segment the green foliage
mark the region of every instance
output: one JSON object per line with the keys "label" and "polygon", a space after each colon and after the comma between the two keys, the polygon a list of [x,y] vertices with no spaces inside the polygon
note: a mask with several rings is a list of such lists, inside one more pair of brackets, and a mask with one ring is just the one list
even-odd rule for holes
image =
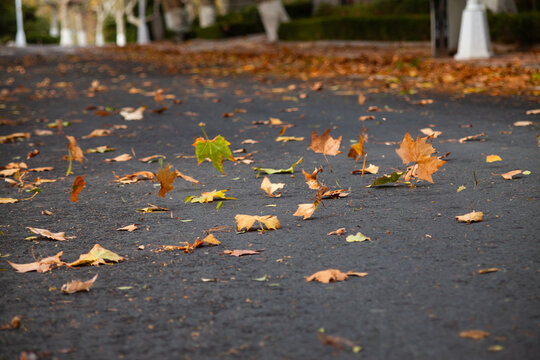
{"label": "green foliage", "polygon": [[279,38],[283,40],[307,41],[314,40],[330,40],[334,39],[353,40],[403,41],[425,41],[430,39],[430,19],[428,15],[389,15],[387,16],[369,17],[337,16],[297,20],[289,23],[281,24],[279,31]]}
{"label": "green foliage", "polygon": [[[103,30],[106,43],[116,43],[116,25],[114,17],[110,15],[106,17],[104,24],[104,30]],[[136,42],[137,38],[137,27],[132,24],[125,21],[125,26],[126,40],[128,43],[132,43]]]}
{"label": "green foliage", "polygon": [[429,14],[430,8],[429,0],[377,0],[370,4],[362,4],[362,3],[345,6],[335,6],[328,4],[321,5],[316,11],[314,16],[318,17],[325,16],[363,16],[386,15],[394,15]]}
{"label": "green foliage", "polygon": [[[26,39],[28,43],[51,43],[58,42],[58,38],[53,38],[48,35],[49,28],[49,24],[48,20],[42,17],[37,17],[35,13],[37,8],[23,4],[23,24],[25,31]],[[10,0],[8,1],[4,0],[0,2],[0,44],[10,41],[14,41],[17,29],[15,11],[15,1]]]}
{"label": "green foliage", "polygon": [[530,45],[540,43],[540,12],[536,11],[523,13],[513,14],[504,13],[494,14],[488,14],[488,22],[492,41],[507,43],[517,43],[521,45]]}

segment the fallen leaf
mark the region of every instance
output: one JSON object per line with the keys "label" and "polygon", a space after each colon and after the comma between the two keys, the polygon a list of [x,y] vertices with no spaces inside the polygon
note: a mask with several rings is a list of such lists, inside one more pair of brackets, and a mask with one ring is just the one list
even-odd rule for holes
{"label": "fallen leaf", "polygon": [[131,232],[137,229],[138,229],[138,224],[132,224],[120,228],[114,229],[117,231],[126,231]]}
{"label": "fallen leaf", "polygon": [[321,153],[327,155],[335,156],[342,153],[339,149],[342,138],[342,136],[334,140],[330,135],[330,127],[319,137],[314,130],[312,136],[312,141],[308,148],[312,150],[316,153]]}
{"label": "fallen leaf", "polygon": [[62,250],[54,256],[48,257],[32,263],[23,264],[19,264],[13,263],[9,261],[8,262],[17,272],[22,273],[36,271],[41,273],[49,271],[56,267],[62,266],[66,264],[60,260],[63,253]]}
{"label": "fallen leaf", "polygon": [[461,186],[459,186],[457,190],[457,192],[460,192],[466,189],[467,188],[463,185]]}
{"label": "fallen leaf", "polygon": [[310,189],[318,190],[321,187],[317,180],[317,177],[318,173],[323,172],[323,167],[318,167],[320,168],[317,168],[310,174],[303,170],[302,170],[304,177],[305,175],[306,183]]}
{"label": "fallen leaf", "polygon": [[163,102],[164,98],[163,93],[163,89],[159,89],[155,91],[154,96],[154,100],[159,104],[161,104]]}
{"label": "fallen leaf", "polygon": [[0,136],[0,144],[9,143],[14,142],[19,139],[26,139],[30,138],[31,134],[29,133],[15,133],[4,136]]}
{"label": "fallen leaf", "polygon": [[500,156],[496,155],[490,155],[486,156],[486,162],[489,163],[495,162],[498,161],[502,161],[502,158]]}
{"label": "fallen leaf", "polygon": [[442,134],[442,132],[440,131],[434,131],[433,129],[429,128],[422,128],[424,129],[420,129],[420,133],[421,132],[429,137],[433,138],[437,138],[438,136]]}
{"label": "fallen leaf", "polygon": [[146,163],[150,163],[156,161],[157,161],[160,159],[166,159],[166,156],[157,154],[159,155],[154,155],[142,158],[139,159],[139,161]]}
{"label": "fallen leaf", "polygon": [[377,118],[373,115],[364,115],[366,116],[361,116],[357,119],[360,121],[373,120]]}
{"label": "fallen leaf", "polygon": [[323,88],[323,83],[321,82],[317,82],[312,85],[311,86],[311,90],[314,91],[321,91]]}
{"label": "fallen leaf", "polygon": [[0,204],[5,204],[16,203],[20,201],[25,201],[33,199],[38,193],[36,192],[30,197],[22,199],[8,198],[0,198]]}
{"label": "fallen leaf", "polygon": [[281,193],[279,192],[275,194],[273,193],[276,191],[281,189],[286,185],[283,183],[271,183],[267,176],[265,176],[262,182],[260,187],[263,191],[267,193],[268,196],[273,197],[280,197]]}
{"label": "fallen leaf", "polygon": [[256,171],[263,172],[267,174],[275,174],[294,173],[294,169],[297,165],[301,163],[303,159],[303,157],[301,157],[298,161],[292,164],[289,168],[285,169],[279,169],[267,168],[255,167],[251,168]]}
{"label": "fallen leaf", "polygon": [[128,154],[129,153],[125,153],[113,158],[109,158],[104,160],[104,161],[109,163],[116,162],[121,162],[128,161],[132,159],[132,155]]}
{"label": "fallen leaf", "polygon": [[321,196],[321,200],[323,198],[329,199],[327,198],[333,198],[333,199],[346,197],[351,193],[347,193],[345,189],[340,189],[336,190],[331,190],[322,192]]}
{"label": "fallen leaf", "polygon": [[71,154],[71,158],[75,161],[77,161],[81,163],[83,162],[84,156],[82,150],[77,144],[76,139],[72,136],[66,136],[69,142],[68,147],[69,150]]}
{"label": "fallen leaf", "polygon": [[172,185],[177,176],[176,171],[170,169],[173,167],[168,163],[166,167],[160,168],[158,172],[155,176],[157,180],[161,186],[158,195],[159,196],[164,198],[166,193],[174,189]]}
{"label": "fallen leaf", "polygon": [[36,129],[34,131],[35,135],[40,136],[49,136],[54,134],[52,130],[48,130]]}
{"label": "fallen leaf", "polygon": [[293,216],[303,216],[303,220],[305,220],[311,217],[316,210],[318,206],[318,204],[314,203],[310,203],[306,204],[299,204],[297,209]]}
{"label": "fallen leaf", "polygon": [[67,241],[65,240],[76,238],[75,236],[66,237],[64,232],[53,233],[48,230],[44,229],[37,228],[31,227],[25,227],[28,229],[32,232],[36,234],[40,235],[44,237],[59,241]]}
{"label": "fallen leaf", "polygon": [[134,110],[133,108],[124,108],[121,112],[120,110],[120,115],[127,121],[138,120],[142,120],[143,118],[143,114],[146,108],[146,106],[142,106]]}
{"label": "fallen leaf", "polygon": [[[363,172],[366,173],[373,174],[377,174],[379,170],[379,166],[373,165],[374,164],[369,164],[369,166],[364,169]],[[362,173],[362,169],[356,169],[358,170],[353,170],[351,173],[353,174]]]}
{"label": "fallen leaf", "polygon": [[435,103],[433,99],[422,99],[418,101],[417,100],[416,104],[419,105],[425,106],[426,105]]}
{"label": "fallen leaf", "polygon": [[241,144],[255,144],[259,143],[259,141],[251,139],[246,139],[242,141]]}
{"label": "fallen leaf", "polygon": [[69,267],[75,267],[88,265],[97,266],[101,264],[107,264],[107,262],[120,262],[124,260],[124,258],[111,251],[105,249],[96,243],[89,253],[83,254],[80,255],[79,259],[74,262],[66,264]]}
{"label": "fallen leaf", "polygon": [[55,168],[51,167],[36,167],[38,168],[33,168],[27,170],[30,172],[40,172],[51,171]]}
{"label": "fallen leaf", "polygon": [[527,110],[526,113],[526,115],[533,115],[540,114],[540,109],[530,109],[532,110]]}
{"label": "fallen leaf", "polygon": [[406,173],[404,172],[394,172],[389,175],[385,175],[375,180],[371,185],[370,185],[366,187],[371,187],[389,184],[390,183],[395,183]]}
{"label": "fallen leaf", "polygon": [[94,148],[88,149],[87,148],[86,153],[100,153],[111,152],[115,150],[115,148],[110,147],[107,145],[103,145],[105,146],[101,146]]}
{"label": "fallen leaf", "polygon": [[336,235],[340,236],[346,233],[346,228],[340,228],[336,230],[328,233],[327,235]]}
{"label": "fallen leaf", "polygon": [[394,150],[402,160],[403,164],[415,163],[415,165],[409,170],[405,176],[405,181],[409,181],[410,177],[415,177],[433,183],[432,175],[446,162],[435,157],[430,157],[436,151],[430,143],[426,143],[427,137],[421,138],[419,135],[415,143],[408,131],[407,131],[399,149]]}
{"label": "fallen leaf", "polygon": [[518,122],[514,122],[513,125],[516,126],[521,127],[533,125],[533,122],[531,121],[516,121]]}
{"label": "fallen leaf", "polygon": [[365,154],[364,150],[363,149],[364,139],[362,135],[361,136],[360,134],[358,143],[352,145],[347,156],[353,158],[354,158],[356,162],[361,156]]}
{"label": "fallen leaf", "polygon": [[97,273],[94,277],[89,280],[82,282],[84,281],[78,280],[74,280],[62,285],[61,290],[63,293],[70,294],[81,291],[89,291],[90,289],[94,284],[98,276],[98,274]]}
{"label": "fallen leaf", "polygon": [[277,142],[282,142],[299,141],[303,141],[304,137],[285,136],[279,136],[275,138],[276,143]]}
{"label": "fallen leaf", "polygon": [[207,203],[212,202],[216,199],[225,200],[236,200],[236,198],[232,197],[228,197],[224,194],[229,190],[227,189],[223,189],[225,190],[214,190],[211,192],[204,192],[198,197],[194,196],[190,196],[186,197],[185,202],[198,203]]}
{"label": "fallen leaf", "polygon": [[503,177],[504,179],[508,180],[512,180],[514,176],[524,173],[523,172],[522,170],[515,170],[502,174],[493,174],[492,172],[492,175],[499,175]]}
{"label": "fallen leaf", "polygon": [[175,172],[176,172],[176,176],[186,181],[197,184],[201,184],[199,183],[201,182],[189,176],[182,173],[176,169]]}
{"label": "fallen leaf", "polygon": [[256,221],[258,222],[261,230],[264,231],[263,225],[269,230],[275,230],[281,227],[280,223],[277,217],[272,215],[259,216],[255,215],[254,216],[241,214],[234,216],[237,223],[237,231],[242,231],[242,229],[249,231]]}
{"label": "fallen leaf", "polygon": [[223,170],[223,163],[224,159],[231,160],[229,161],[237,162],[233,156],[229,147],[230,143],[227,141],[220,134],[213,139],[211,140],[200,137],[196,139],[194,144],[192,145],[196,148],[195,151],[197,159],[199,165],[208,158],[212,163],[214,167],[222,173],[225,174]]}
{"label": "fallen leaf", "polygon": [[456,216],[456,220],[460,222],[470,223],[473,222],[479,222],[483,221],[483,212],[479,212],[473,211],[470,213],[468,213],[464,215],[458,216]]}
{"label": "fallen leaf", "polygon": [[459,336],[463,338],[467,338],[475,340],[479,340],[489,336],[491,335],[490,333],[482,330],[470,330],[466,331],[460,331]]}
{"label": "fallen leaf", "polygon": [[0,326],[0,330],[12,330],[20,328],[21,324],[21,317],[19,316],[14,316],[11,321],[12,322],[6,323]]}
{"label": "fallen leaf", "polygon": [[147,171],[140,171],[132,174],[128,174],[121,177],[119,177],[115,175],[116,179],[115,182],[118,182],[124,184],[128,184],[135,183],[142,180],[152,180],[155,176],[153,172]]}
{"label": "fallen leaf", "polygon": [[236,249],[238,250],[224,250],[223,253],[226,254],[233,256],[238,257],[249,255],[254,255],[258,254],[263,250],[240,250]]}
{"label": "fallen leaf", "polygon": [[202,240],[206,245],[215,246],[222,244],[221,243],[214,235],[210,234],[209,234],[204,238]]}
{"label": "fallen leaf", "polygon": [[34,157],[40,154],[40,151],[38,149],[34,149],[34,150],[28,153],[26,158],[29,159]]}
{"label": "fallen leaf", "polygon": [[94,129],[91,133],[87,135],[82,137],[84,139],[99,137],[109,136],[112,134],[112,130],[106,129]]}
{"label": "fallen leaf", "polygon": [[319,271],[305,278],[307,282],[316,281],[323,283],[327,283],[335,281],[343,281],[349,278],[347,274],[337,269],[329,269],[325,270]]}
{"label": "fallen leaf", "polygon": [[83,176],[77,176],[74,180],[72,187],[71,198],[69,199],[73,202],[78,202],[78,196],[80,192],[81,192],[85,185],[85,183],[84,179],[85,175],[81,175]]}
{"label": "fallen leaf", "polygon": [[318,335],[322,345],[329,345],[341,350],[347,348],[351,348],[354,353],[359,353],[362,349],[362,347],[358,345],[354,342],[344,337],[339,336],[329,335],[322,333]]}
{"label": "fallen leaf", "polygon": [[[460,143],[463,143],[470,140],[476,140],[480,137],[488,135],[485,133],[479,133],[479,134],[468,136],[461,138],[457,141]],[[485,139],[480,139],[480,141],[485,141]]]}
{"label": "fallen leaf", "polygon": [[148,203],[146,203],[150,206],[145,208],[136,209],[136,211],[146,213],[159,212],[163,212],[170,211],[170,209],[159,207],[155,205]]}
{"label": "fallen leaf", "polygon": [[363,94],[359,94],[358,97],[358,102],[360,105],[364,105],[366,100],[366,98]]}
{"label": "fallen leaf", "polygon": [[346,237],[346,241],[349,242],[358,242],[369,241],[372,239],[364,235],[360,232],[356,232],[358,233],[354,235],[350,235]]}
{"label": "fallen leaf", "polygon": [[498,272],[500,270],[497,268],[485,268],[487,269],[482,269],[478,270],[478,274],[486,274],[494,272]]}

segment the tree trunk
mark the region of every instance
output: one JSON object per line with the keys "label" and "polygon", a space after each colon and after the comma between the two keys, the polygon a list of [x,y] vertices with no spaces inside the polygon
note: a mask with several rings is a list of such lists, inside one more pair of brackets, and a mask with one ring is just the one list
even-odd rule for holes
{"label": "tree trunk", "polygon": [[163,23],[160,10],[161,2],[160,0],[154,0],[153,8],[152,23],[152,34],[154,39],[157,40],[163,40],[164,36],[164,30]]}
{"label": "tree trunk", "polygon": [[73,43],[72,32],[69,26],[68,7],[68,0],[61,0],[60,5],[61,28],[60,37],[60,46],[73,46],[74,42]]}
{"label": "tree trunk", "polygon": [[137,31],[137,43],[140,45],[146,44],[150,42],[147,25],[146,24],[146,0],[140,0],[138,1],[139,5],[139,17]]}
{"label": "tree trunk", "polygon": [[123,7],[121,8],[117,8],[115,11],[116,34],[116,45],[122,47],[126,45],[125,25],[124,20],[124,12]]}
{"label": "tree trunk", "polygon": [[279,26],[281,22],[289,22],[290,19],[285,9],[281,0],[271,0],[269,1],[263,1],[257,5],[260,16],[263,23],[268,40],[272,43],[278,41],[278,32]]}
{"label": "tree trunk", "polygon": [[105,44],[104,36],[103,31],[103,27],[106,14],[103,12],[98,11],[97,13],[96,11],[96,33],[95,40],[96,46],[104,46]]}
{"label": "tree trunk", "polygon": [[52,5],[54,6],[51,6],[51,20],[50,24],[49,35],[53,37],[58,37],[59,35],[58,22],[58,10],[57,6]]}
{"label": "tree trunk", "polygon": [[83,18],[81,9],[78,6],[75,10],[75,24],[77,32],[77,45],[80,46],[86,46],[88,45],[86,36],[86,32],[84,28]]}

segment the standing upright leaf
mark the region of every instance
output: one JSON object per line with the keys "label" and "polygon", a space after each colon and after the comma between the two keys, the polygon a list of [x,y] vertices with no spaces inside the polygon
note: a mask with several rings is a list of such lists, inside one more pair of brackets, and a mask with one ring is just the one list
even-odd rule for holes
{"label": "standing upright leaf", "polygon": [[356,161],[365,153],[363,149],[364,139],[362,135],[360,135],[358,143],[352,145],[347,156],[355,159]]}
{"label": "standing upright leaf", "polygon": [[312,136],[312,141],[308,149],[312,150],[316,153],[321,153],[325,155],[329,155],[333,156],[343,153],[339,149],[341,143],[342,137],[335,139],[330,136],[330,127],[319,137],[314,130]]}
{"label": "standing upright leaf", "polygon": [[72,187],[71,199],[69,199],[73,202],[78,202],[78,196],[80,192],[81,192],[85,185],[85,183],[84,179],[85,175],[81,175],[83,176],[77,176],[74,181]]}
{"label": "standing upright leaf", "polygon": [[165,197],[165,194],[175,188],[171,185],[177,176],[176,170],[171,170],[172,166],[168,163],[167,166],[159,169],[158,173],[155,175],[157,179],[161,186],[158,196]]}
{"label": "standing upright leaf", "polygon": [[438,170],[445,162],[436,157],[430,157],[436,151],[430,143],[426,143],[427,137],[421,138],[419,135],[415,143],[408,131],[407,131],[399,149],[396,149],[396,153],[400,156],[404,164],[408,164],[413,161],[415,164],[407,173],[405,176],[405,181],[409,181],[410,177],[416,177],[427,181],[433,183],[432,174]]}
{"label": "standing upright leaf", "polygon": [[200,137],[196,139],[193,145],[196,149],[195,153],[197,158],[198,164],[199,166],[207,157],[211,161],[214,167],[222,173],[225,174],[223,170],[223,162],[224,158],[231,161],[236,162],[233,156],[229,147],[230,143],[227,141],[220,134],[211,140]]}

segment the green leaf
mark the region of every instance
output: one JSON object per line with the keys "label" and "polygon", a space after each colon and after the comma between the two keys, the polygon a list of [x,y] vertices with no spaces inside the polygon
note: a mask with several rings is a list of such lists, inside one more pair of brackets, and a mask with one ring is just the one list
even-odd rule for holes
{"label": "green leaf", "polygon": [[375,180],[371,185],[370,185],[366,187],[371,187],[388,184],[389,183],[393,183],[397,182],[400,178],[402,176],[406,173],[402,172],[394,172],[390,175],[385,175]]}
{"label": "green leaf", "polygon": [[459,186],[457,190],[457,192],[460,192],[466,189],[466,186],[462,185],[463,186]]}
{"label": "green leaf", "polygon": [[349,242],[360,242],[372,240],[370,238],[364,235],[360,232],[359,232],[355,235],[350,235],[346,237],[346,241]]}
{"label": "green leaf", "polygon": [[121,286],[116,288],[119,290],[129,290],[133,288],[132,286]]}
{"label": "green leaf", "polygon": [[216,206],[216,210],[221,208],[223,205],[223,201],[219,201]]}
{"label": "green leaf", "polygon": [[275,174],[294,173],[294,167],[295,167],[302,162],[303,158],[302,156],[299,160],[286,169],[275,169],[269,168],[253,167],[252,169],[256,171],[263,172],[267,174]]}
{"label": "green leaf", "polygon": [[521,173],[524,175],[529,175],[532,173],[530,172],[532,171],[526,170]]}
{"label": "green leaf", "polygon": [[211,140],[202,138],[202,137],[197,138],[193,145],[196,149],[195,151],[197,159],[199,166],[207,157],[211,161],[214,167],[222,173],[225,174],[223,170],[223,162],[224,158],[231,161],[236,162],[233,156],[229,147],[230,143],[227,141],[220,134]]}
{"label": "green leaf", "polygon": [[227,200],[235,200],[238,198],[231,197],[227,197],[225,193],[229,190],[227,189],[223,189],[225,190],[215,190],[211,192],[203,192],[200,197],[192,196],[187,196],[185,202],[198,203],[207,203],[212,202],[216,199]]}
{"label": "green leaf", "polygon": [[255,281],[259,281],[260,282],[267,281],[268,277],[268,276],[266,273],[265,275],[259,278],[255,278],[251,280]]}

